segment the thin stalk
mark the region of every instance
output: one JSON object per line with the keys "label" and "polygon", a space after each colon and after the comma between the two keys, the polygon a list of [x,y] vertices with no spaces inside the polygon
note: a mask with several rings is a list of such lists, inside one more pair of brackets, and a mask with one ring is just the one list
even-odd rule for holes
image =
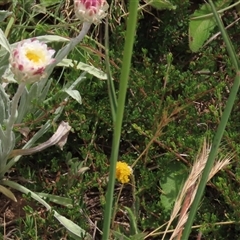
{"label": "thin stalk", "polygon": [[115,205],[113,209],[112,219],[111,224],[111,228],[115,227],[114,226],[114,222],[118,208],[118,205],[120,201],[120,199],[122,192],[124,184],[122,184],[119,191],[117,198],[116,202],[115,200]]}
{"label": "thin stalk", "polygon": [[71,40],[66,46],[59,50],[59,52],[57,53],[55,62],[54,62],[46,68],[47,75],[46,78],[50,77],[49,76],[52,72],[55,66],[63,60],[74,48],[77,44],[79,44],[86,35],[90,28],[91,24],[92,23],[84,22],[81,30],[79,34],[76,38],[72,39]]}
{"label": "thin stalk", "polygon": [[5,145],[10,147],[12,145],[11,142],[11,135],[14,124],[16,119],[17,113],[18,104],[21,96],[22,96],[23,92],[25,88],[26,84],[25,82],[21,82],[18,86],[17,92],[15,94],[12,100],[11,107],[11,112],[7,123],[6,130],[6,138],[8,142]]}
{"label": "thin stalk", "polygon": [[240,77],[239,62],[236,54],[221,20],[218,15],[214,6],[211,0],[209,2],[211,6],[212,10],[217,22],[228,50],[231,59],[234,67],[236,68],[236,75],[229,97],[227,101],[225,110],[224,111],[219,125],[217,129],[216,135],[214,137],[213,142],[206,165],[204,169],[200,183],[197,192],[190,210],[186,225],[185,226],[182,237],[183,240],[188,239],[190,234],[191,228],[201,199],[208,179],[209,174],[213,166],[215,157],[216,157],[221,140],[226,126],[231,112],[237,95],[238,90],[240,86]]}
{"label": "thin stalk", "polygon": [[118,156],[121,132],[123,116],[125,104],[126,94],[127,89],[130,70],[132,53],[137,21],[137,16],[138,0],[135,1],[129,1],[129,15],[127,23],[126,37],[124,47],[123,61],[122,62],[123,64],[121,69],[120,84],[118,103],[117,111],[116,116],[116,121],[114,125],[114,132],[110,162],[110,167],[109,180],[106,198],[106,202],[104,214],[103,240],[109,240],[110,227],[112,211],[113,197],[115,181],[116,171],[116,164]]}
{"label": "thin stalk", "polygon": [[79,44],[88,32],[90,28],[91,24],[92,23],[84,22],[81,30],[78,36],[70,41],[68,44],[57,53],[56,58],[57,58],[53,65],[54,66],[55,66],[60,62],[74,49],[77,44]]}
{"label": "thin stalk", "polygon": [[108,91],[110,103],[112,115],[113,123],[115,123],[116,119],[117,104],[117,100],[116,93],[112,77],[111,72],[110,66],[109,51],[109,34],[108,19],[106,19],[105,34],[105,58],[107,77],[108,87]]}
{"label": "thin stalk", "polygon": [[26,84],[25,82],[21,82],[18,86],[17,92],[15,94],[12,100],[11,108],[11,112],[9,117],[6,129],[6,136],[10,136],[12,130],[16,119],[17,109],[19,101],[20,98],[25,88]]}
{"label": "thin stalk", "polygon": [[224,41],[226,45],[228,52],[229,55],[234,67],[237,70],[235,71],[239,70],[239,62],[236,51],[235,50],[229,37],[223,23],[218,14],[211,0],[209,2],[211,6],[214,16],[219,27]]}

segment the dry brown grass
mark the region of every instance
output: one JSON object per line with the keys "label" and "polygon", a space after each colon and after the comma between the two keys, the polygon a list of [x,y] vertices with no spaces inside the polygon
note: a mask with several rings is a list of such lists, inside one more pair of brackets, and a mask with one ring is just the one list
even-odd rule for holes
{"label": "dry brown grass", "polygon": [[[170,240],[176,238],[177,240],[181,239],[182,232],[185,224],[188,218],[188,211],[195,197],[202,174],[207,161],[208,157],[211,147],[207,140],[204,140],[200,151],[196,158],[196,160],[188,177],[175,203],[166,231],[167,231],[172,222],[177,216],[179,214],[178,222],[172,235]],[[230,162],[233,157],[233,154],[228,154],[222,158],[216,161],[208,177],[208,181],[218,172],[227,166]],[[163,238],[166,235],[164,234]]]}

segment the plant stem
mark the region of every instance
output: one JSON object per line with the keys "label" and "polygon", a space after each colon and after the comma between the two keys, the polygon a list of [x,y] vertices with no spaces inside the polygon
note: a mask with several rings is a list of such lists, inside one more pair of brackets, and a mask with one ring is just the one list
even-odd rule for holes
{"label": "plant stem", "polygon": [[86,35],[90,28],[91,24],[92,23],[84,22],[81,30],[79,34],[76,38],[72,39],[71,40],[66,46],[59,50],[56,56],[56,58],[55,62],[54,62],[46,68],[47,75],[45,78],[45,79],[47,78],[48,79],[50,74],[51,74],[55,66],[63,60],[74,48],[77,44],[79,44]]}
{"label": "plant stem", "polygon": [[108,87],[108,91],[110,103],[112,115],[113,123],[115,123],[116,119],[117,104],[117,100],[116,93],[112,77],[111,72],[110,66],[109,49],[109,35],[108,20],[106,20],[105,33],[105,58],[107,77]]}
{"label": "plant stem", "polygon": [[25,82],[21,82],[18,86],[17,92],[15,94],[12,100],[11,107],[11,112],[8,121],[6,129],[6,136],[8,143],[5,145],[10,147],[12,145],[11,142],[11,134],[13,127],[14,124],[17,116],[17,111],[18,105],[20,98],[22,95],[25,88],[26,84]]}
{"label": "plant stem", "polygon": [[110,162],[110,167],[109,180],[107,192],[105,209],[104,213],[103,240],[108,240],[109,238],[111,217],[112,213],[113,196],[114,190],[116,171],[116,164],[118,156],[121,132],[123,116],[125,104],[126,94],[130,70],[132,53],[137,21],[137,16],[138,0],[134,1],[130,1],[129,11],[129,15],[127,23],[126,40],[125,38],[124,50],[120,80],[120,86],[118,102],[116,117],[116,121],[114,125],[114,132]]}
{"label": "plant stem", "polygon": [[84,22],[81,30],[78,36],[70,41],[64,48],[59,51],[56,57],[57,58],[55,63],[54,64],[55,66],[60,62],[66,57],[68,53],[74,49],[76,45],[80,43],[89,30],[92,23]]}

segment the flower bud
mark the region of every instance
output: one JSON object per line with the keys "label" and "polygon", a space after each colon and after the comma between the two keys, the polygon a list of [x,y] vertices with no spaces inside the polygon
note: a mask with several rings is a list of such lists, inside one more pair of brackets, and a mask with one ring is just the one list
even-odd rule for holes
{"label": "flower bud", "polygon": [[44,75],[45,68],[50,64],[56,60],[51,57],[55,54],[55,50],[49,49],[47,45],[33,38],[34,39],[29,39],[19,42],[16,48],[12,50],[10,61],[11,69],[14,74],[17,81],[22,82],[31,83],[39,81]]}
{"label": "flower bud", "polygon": [[102,18],[104,18],[107,14],[106,12],[109,6],[108,5],[106,1],[107,0],[74,0],[74,5],[75,13],[77,17],[78,18],[84,22],[87,22],[96,24],[100,23]]}

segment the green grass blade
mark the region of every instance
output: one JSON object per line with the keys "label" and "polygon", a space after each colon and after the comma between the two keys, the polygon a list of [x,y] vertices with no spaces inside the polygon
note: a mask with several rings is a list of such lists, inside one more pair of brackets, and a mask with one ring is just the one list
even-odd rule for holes
{"label": "green grass blade", "polygon": [[210,0],[209,2],[211,6],[213,13],[214,16],[218,26],[220,30],[228,51],[228,53],[230,57],[234,67],[236,70],[239,69],[239,61],[235,50],[224,26],[222,21],[219,16],[219,15],[216,10],[212,1]]}
{"label": "green grass blade", "polygon": [[2,180],[1,183],[6,186],[10,187],[27,195],[30,193],[31,194],[31,198],[35,199],[37,201],[42,204],[42,205],[46,207],[47,210],[51,210],[51,206],[39,196],[35,193],[21,185],[15,182],[8,180]]}
{"label": "green grass blade", "polygon": [[219,125],[215,136],[213,142],[209,156],[205,167],[202,176],[195,198],[193,202],[183,234],[181,239],[185,240],[189,238],[190,233],[193,222],[201,199],[206,185],[209,174],[213,166],[215,157],[216,157],[221,140],[226,126],[231,112],[235,101],[240,84],[240,77],[239,62],[237,56],[230,40],[221,20],[218,15],[212,1],[209,1],[211,6],[218,25],[221,31],[223,38],[225,42],[234,67],[236,70],[236,75],[229,97],[227,101],[225,110],[224,111]]}
{"label": "green grass blade", "polygon": [[137,21],[137,16],[138,0],[134,1],[130,1],[129,11],[129,15],[127,23],[126,39],[125,40],[124,50],[120,80],[120,86],[116,119],[114,126],[114,134],[113,139],[111,156],[110,163],[110,170],[108,187],[107,192],[106,202],[104,214],[103,239],[105,240],[109,239],[110,226],[112,209],[113,197],[116,169],[116,164],[118,156],[121,131],[123,116],[125,104],[126,94],[127,89],[130,70],[132,53]]}
{"label": "green grass blade", "polygon": [[105,36],[105,53],[107,76],[108,87],[108,91],[110,103],[112,115],[113,120],[114,124],[116,120],[117,104],[117,99],[114,85],[113,80],[111,74],[110,66],[109,53],[109,33],[108,22],[106,19]]}
{"label": "green grass blade", "polygon": [[136,216],[135,214],[130,208],[126,207],[125,208],[126,212],[127,211],[130,223],[130,234],[133,235],[139,234],[139,230],[137,224]]}

